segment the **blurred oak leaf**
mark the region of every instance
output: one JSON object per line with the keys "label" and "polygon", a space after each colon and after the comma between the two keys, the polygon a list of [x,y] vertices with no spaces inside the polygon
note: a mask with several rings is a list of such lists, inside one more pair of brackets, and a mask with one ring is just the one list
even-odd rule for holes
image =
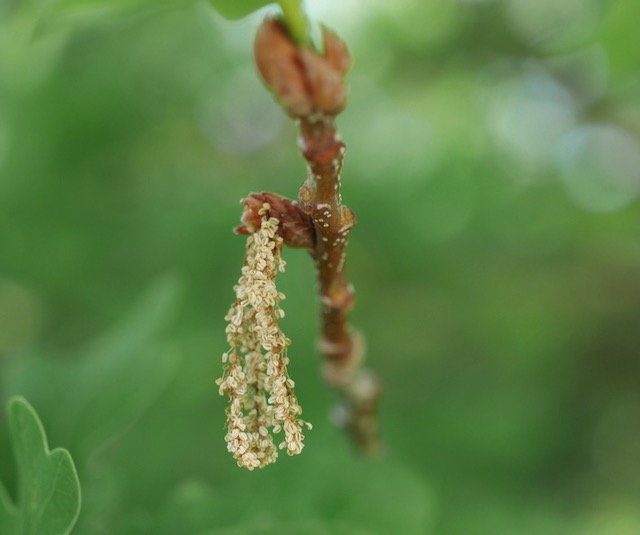
{"label": "blurred oak leaf", "polygon": [[16,504],[10,499],[4,487],[0,484],[0,533],[8,535],[65,535],[71,532],[79,513],[81,499],[79,482],[73,461],[68,451],[61,448],[49,450],[45,432],[37,413],[24,398],[16,396],[10,399],[7,409],[7,418],[16,461],[18,485]]}

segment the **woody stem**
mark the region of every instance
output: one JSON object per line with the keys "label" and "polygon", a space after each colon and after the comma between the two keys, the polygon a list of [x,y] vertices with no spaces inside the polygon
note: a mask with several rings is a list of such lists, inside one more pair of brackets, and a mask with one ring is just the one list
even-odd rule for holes
{"label": "woody stem", "polygon": [[364,350],[363,337],[352,330],[348,320],[348,313],[353,307],[355,297],[353,287],[348,281],[344,272],[347,235],[356,222],[354,213],[342,203],[340,188],[340,177],[345,150],[345,146],[338,133],[333,118],[325,115],[302,117],[299,121],[299,146],[308,165],[308,175],[299,192],[298,204],[311,218],[315,233],[314,245],[310,251],[318,271],[322,325],[322,336],[320,346],[325,362],[325,380],[339,391],[343,399],[346,426],[356,444],[362,449],[369,451],[379,449],[375,413],[380,390],[379,384],[371,372],[361,367]]}

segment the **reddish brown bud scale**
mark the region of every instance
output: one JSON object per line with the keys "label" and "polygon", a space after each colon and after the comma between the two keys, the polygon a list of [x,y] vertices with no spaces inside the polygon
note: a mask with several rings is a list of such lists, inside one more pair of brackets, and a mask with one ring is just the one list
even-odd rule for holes
{"label": "reddish brown bud scale", "polygon": [[336,35],[323,28],[323,34],[325,51],[322,55],[310,48],[300,47],[293,41],[280,23],[272,19],[266,19],[258,31],[254,46],[257,67],[265,83],[289,115],[295,118],[306,117],[318,112],[332,116],[337,114],[345,107],[347,91],[343,79],[349,67],[350,59],[346,46]]}
{"label": "reddish brown bud scale", "polygon": [[322,32],[324,44],[324,56],[333,69],[343,77],[346,76],[351,64],[351,58],[345,43],[334,33],[324,26],[322,26]]}
{"label": "reddish brown bud scale", "polygon": [[288,247],[312,249],[314,245],[314,233],[313,224],[309,215],[302,211],[297,202],[271,192],[252,193],[246,198],[241,201],[245,208],[241,220],[243,224],[235,229],[235,233],[249,235],[260,229],[262,217],[259,213],[265,203],[269,204],[269,215],[279,220],[278,234]]}
{"label": "reddish brown bud scale", "polygon": [[315,109],[327,115],[336,115],[345,107],[347,91],[341,75],[329,64],[325,58],[308,49],[299,50],[299,56],[304,66],[311,98]]}

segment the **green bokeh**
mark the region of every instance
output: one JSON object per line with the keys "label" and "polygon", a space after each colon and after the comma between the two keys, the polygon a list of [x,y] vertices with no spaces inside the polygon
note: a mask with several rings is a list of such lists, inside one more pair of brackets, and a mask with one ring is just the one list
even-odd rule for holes
{"label": "green bokeh", "polygon": [[[638,13],[636,0],[555,2],[550,0],[325,2],[326,23],[339,31],[354,53],[349,106],[338,121],[348,148],[343,177],[343,198],[359,217],[349,243],[348,269],[358,294],[353,320],[367,336],[368,360],[386,383],[381,419],[387,451],[380,461],[358,459],[329,418],[334,396],[321,382],[315,344],[317,328],[314,269],[303,251],[285,251],[288,271],[278,279],[286,296],[284,332],[293,340],[290,369],[306,419],[313,423],[303,454],[251,474],[236,467],[224,444],[224,403],[215,386],[225,348],[224,321],[242,261],[244,240],[231,232],[240,215],[239,198],[263,189],[295,197],[305,169],[296,149],[296,133],[259,82],[252,64],[252,38],[260,18],[225,22],[204,2],[116,2],[110,12],[93,10],[91,2],[64,2],[65,10],[48,20],[46,2],[35,0],[0,1],[0,406],[14,393],[26,396],[41,416],[51,444],[70,449],[83,487],[83,508],[74,534],[251,534],[628,535],[640,533],[640,276],[640,61],[634,24]],[[0,420],[0,478],[16,491],[6,421]]]}

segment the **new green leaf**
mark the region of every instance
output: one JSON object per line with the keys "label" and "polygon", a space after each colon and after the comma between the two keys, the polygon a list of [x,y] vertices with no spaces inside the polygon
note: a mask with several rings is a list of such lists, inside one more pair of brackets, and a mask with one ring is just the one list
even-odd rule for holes
{"label": "new green leaf", "polygon": [[236,19],[244,17],[261,8],[267,5],[277,3],[282,10],[284,22],[293,38],[300,44],[305,45],[309,43],[309,38],[308,23],[303,10],[302,0],[278,0],[277,2],[273,0],[209,0],[210,4],[224,17],[228,19]]}
{"label": "new green leaf", "polygon": [[80,486],[72,458],[67,450],[59,448],[49,451],[45,432],[36,412],[24,398],[15,397],[10,399],[7,410],[7,418],[16,461],[18,485],[16,505],[12,502],[4,488],[0,484],[0,532],[4,535],[65,535],[69,533],[76,521],[80,508]]}
{"label": "new green leaf", "polygon": [[230,19],[236,19],[244,17],[261,8],[267,5],[275,3],[275,0],[209,0],[210,4],[224,17]]}

